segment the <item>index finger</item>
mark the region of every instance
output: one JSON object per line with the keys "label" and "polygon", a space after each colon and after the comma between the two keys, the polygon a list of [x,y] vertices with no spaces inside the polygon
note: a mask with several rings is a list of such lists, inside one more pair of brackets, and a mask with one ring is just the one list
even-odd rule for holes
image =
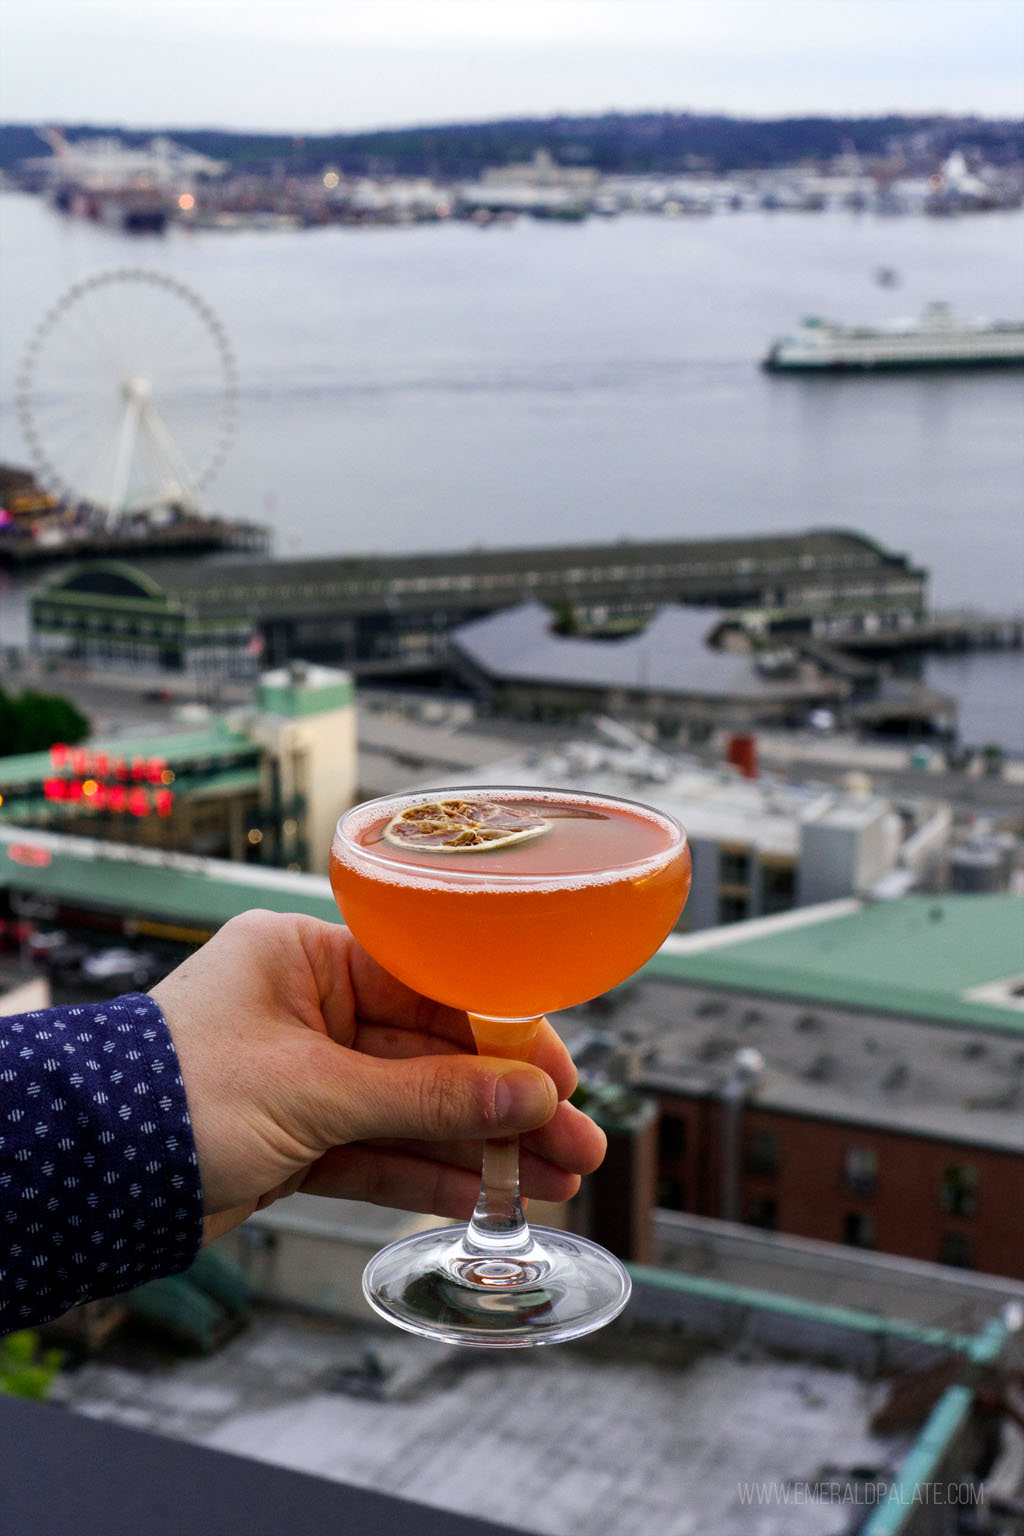
{"label": "index finger", "polygon": [[[437,1034],[402,1026],[377,1025],[357,1020],[352,1046],[367,1055],[395,1059],[434,1054],[458,1052],[472,1054],[474,1049],[472,1042],[465,1044]],[[577,1084],[577,1073],[567,1050],[548,1020],[543,1020],[524,1060],[542,1069],[554,1082],[560,1099],[569,1098]]]}
{"label": "index finger", "polygon": [[[466,1013],[424,997],[390,974],[361,947],[345,929],[348,938],[347,961],[355,1011],[360,1021],[416,1035],[427,1035],[467,1052],[476,1050],[473,1034]],[[546,1072],[554,1081],[560,1098],[566,1098],[573,1092],[577,1082],[576,1070],[562,1041],[547,1019],[542,1019],[526,1059]],[[395,1039],[386,1054],[405,1054],[405,1041]],[[422,1046],[407,1054],[422,1054]],[[324,1007],[330,1033],[330,1019]]]}
{"label": "index finger", "polygon": [[[352,1043],[354,1024],[359,1047],[371,1055],[424,1055],[438,1048],[433,1040],[458,1051],[477,1052],[466,1012],[424,996],[384,969],[363,947],[348,929],[330,922],[317,926],[321,943],[310,958],[318,974],[318,990],[328,1035],[340,1044]],[[551,1078],[560,1098],[569,1098],[577,1082],[573,1059],[546,1018],[542,1019],[526,1059]],[[378,1026],[371,1045],[364,1025]]]}
{"label": "index finger", "polygon": [[468,1051],[472,1046],[472,1036],[465,1013],[424,997],[386,971],[358,943],[347,927],[310,918],[299,921],[299,933],[314,982],[319,1012],[329,1038],[342,1045],[350,1045],[358,1019],[397,1030],[409,1030],[452,1042],[453,1047]]}
{"label": "index finger", "polygon": [[356,1014],[367,1022],[428,1033],[452,1042],[464,1050],[473,1050],[473,1037],[466,1013],[424,996],[389,973],[352,938],[348,954],[348,965]]}

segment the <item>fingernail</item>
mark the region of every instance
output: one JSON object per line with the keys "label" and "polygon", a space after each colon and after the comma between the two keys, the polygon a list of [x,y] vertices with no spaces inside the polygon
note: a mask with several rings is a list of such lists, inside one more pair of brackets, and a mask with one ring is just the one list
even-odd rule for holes
{"label": "fingernail", "polygon": [[494,1104],[495,1114],[499,1119],[526,1126],[540,1124],[550,1113],[550,1095],[540,1072],[519,1070],[507,1073],[498,1079],[495,1087]]}

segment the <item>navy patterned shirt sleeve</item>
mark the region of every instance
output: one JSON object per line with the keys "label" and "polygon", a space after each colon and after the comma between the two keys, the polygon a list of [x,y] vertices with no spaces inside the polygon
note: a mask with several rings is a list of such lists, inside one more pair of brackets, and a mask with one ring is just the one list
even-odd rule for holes
{"label": "navy patterned shirt sleeve", "polygon": [[109,1003],[52,1008],[0,1020],[0,1334],[50,1320],[78,1302],[123,1291],[154,1278],[180,1272],[194,1260],[203,1236],[201,1187],[190,1120],[176,1053],[160,1008],[151,997],[133,993]]}

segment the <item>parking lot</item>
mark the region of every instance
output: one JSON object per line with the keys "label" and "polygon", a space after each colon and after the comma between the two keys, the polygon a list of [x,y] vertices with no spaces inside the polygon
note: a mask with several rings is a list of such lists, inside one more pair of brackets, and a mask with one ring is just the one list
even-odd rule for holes
{"label": "parking lot", "polygon": [[99,1001],[132,991],[146,991],[175,967],[188,951],[185,946],[134,944],[126,941],[122,935],[68,928],[16,918],[3,923],[0,933],[0,951],[33,973],[47,977],[55,1002]]}

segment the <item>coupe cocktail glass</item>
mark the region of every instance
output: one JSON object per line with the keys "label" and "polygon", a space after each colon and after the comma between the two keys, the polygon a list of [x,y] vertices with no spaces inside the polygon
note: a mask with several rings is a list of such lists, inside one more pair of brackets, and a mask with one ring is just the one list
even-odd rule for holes
{"label": "coupe cocktail glass", "polygon": [[[676,923],[690,889],[690,857],[684,830],[668,814],[620,798],[531,787],[464,786],[385,797],[355,807],[340,819],[331,850],[331,882],[342,916],[359,942],[386,970],[422,994],[468,1013],[479,1054],[526,1060],[543,1015],[582,1003],[621,982],[652,956]],[[569,1340],[606,1324],[629,1300],[630,1278],[618,1260],[594,1243],[564,1231],[529,1227],[519,1198],[518,1137],[485,1140],[481,1195],[468,1228],[450,1226],[405,1237],[379,1252],[366,1267],[362,1288],[378,1313],[408,1331],[454,1343],[510,1348]],[[433,846],[422,845],[432,826],[446,826],[445,818],[482,828],[493,846],[437,834]]]}

